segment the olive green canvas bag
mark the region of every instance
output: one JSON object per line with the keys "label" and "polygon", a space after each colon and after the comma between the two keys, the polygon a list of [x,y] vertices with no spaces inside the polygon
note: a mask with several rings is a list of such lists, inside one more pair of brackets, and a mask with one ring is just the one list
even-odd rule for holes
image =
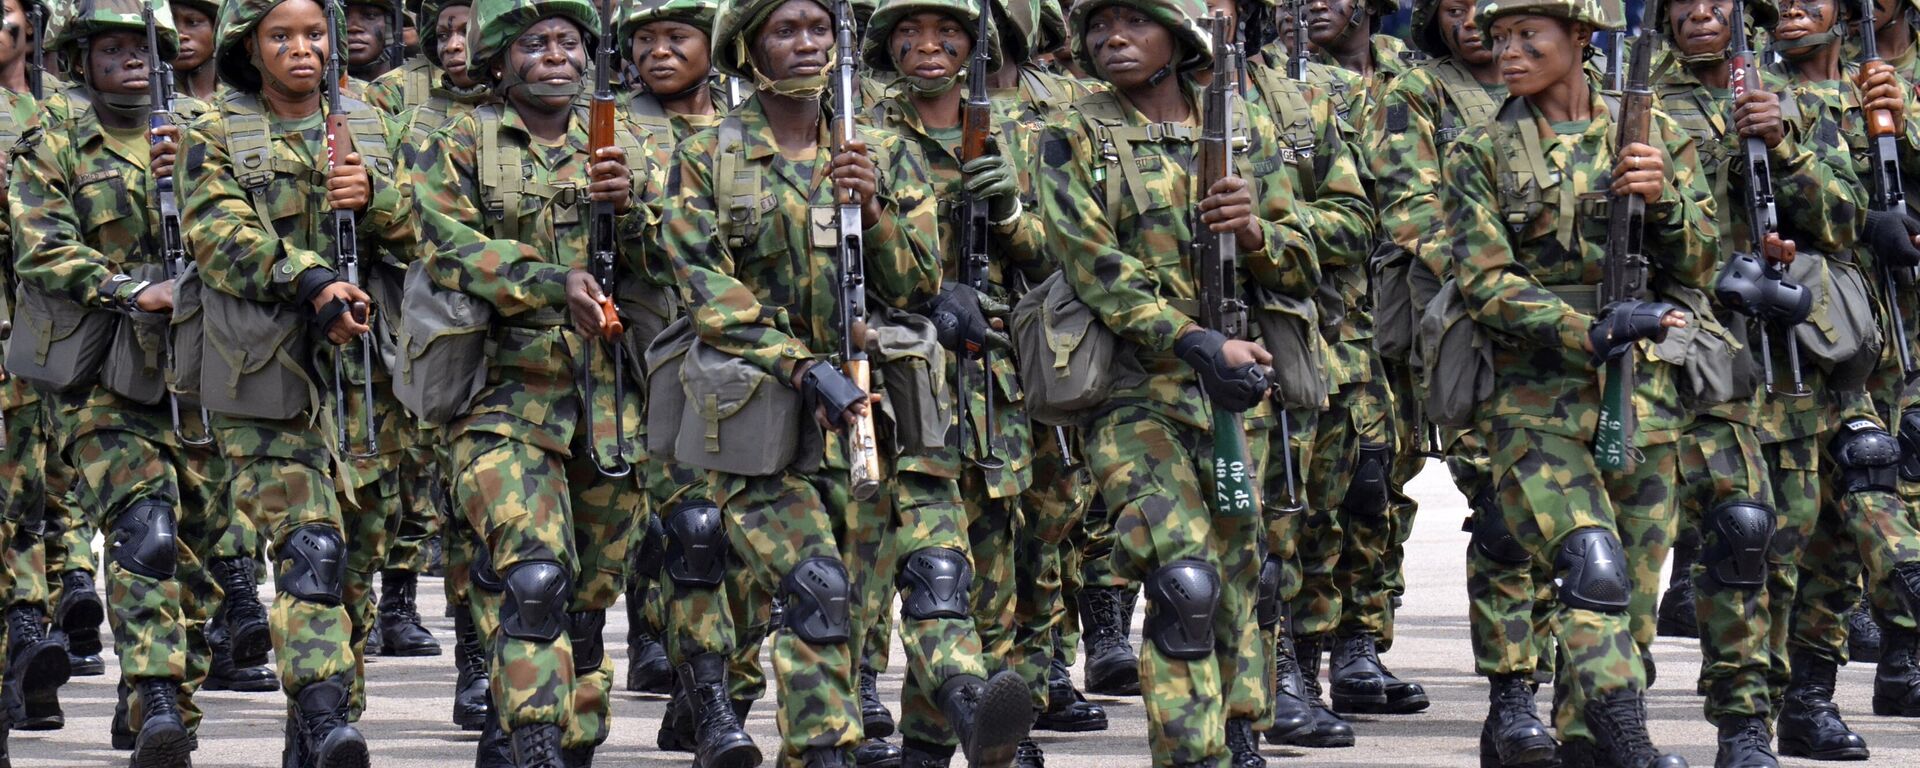
{"label": "olive green canvas bag", "polygon": [[647,400],[645,421],[647,451],[654,456],[673,456],[683,413],[686,409],[686,393],[679,374],[686,354],[691,349],[695,336],[689,319],[685,315],[666,326],[648,345],[643,358],[646,371]]}
{"label": "olive green canvas bag", "polygon": [[945,375],[947,368],[947,350],[940,346],[933,323],[925,317],[893,308],[883,308],[871,314],[867,347],[880,383],[876,387],[885,393],[879,407],[882,414],[893,422],[895,443],[899,454],[924,454],[945,449],[949,426],[954,424],[955,403]]}
{"label": "olive green canvas bag", "polygon": [[1328,346],[1318,326],[1318,308],[1311,298],[1294,298],[1257,286],[1252,292],[1253,305],[1252,320],[1260,335],[1260,343],[1275,359],[1271,380],[1274,386],[1273,396],[1285,409],[1323,410],[1329,406],[1330,381],[1327,371]]}
{"label": "olive green canvas bag", "polygon": [[419,419],[433,425],[444,425],[469,411],[475,398],[485,388],[490,350],[493,309],[486,301],[461,292],[443,290],[434,282],[419,262],[407,269],[399,325],[397,364],[393,377],[394,394],[404,406]]}
{"label": "olive green canvas bag", "polygon": [[1123,372],[1120,367],[1129,363],[1136,372],[1139,364],[1118,354],[1121,341],[1080,298],[1057,271],[1021,298],[1012,314],[1012,333],[1028,414],[1035,421],[1052,426],[1073,426],[1080,415],[1106,404]]}
{"label": "olive green canvas bag", "polygon": [[206,290],[202,293],[205,339],[200,388],[202,405],[213,412],[236,417],[272,420],[291,420],[312,409],[319,402],[317,386],[307,364],[312,352],[305,319],[300,311],[281,303],[263,303],[236,297],[218,290]]}
{"label": "olive green canvas bag", "polygon": [[205,339],[203,300],[205,287],[196,264],[189,262],[186,271],[176,279],[174,294],[174,308],[170,322],[170,332],[173,336],[173,359],[168,362],[167,379],[168,388],[186,403],[198,403]]}
{"label": "olive green canvas bag", "polygon": [[800,394],[771,373],[743,359],[709,347],[697,339],[682,358],[680,376],[686,399],[674,445],[674,458],[689,466],[741,476],[765,476],[778,474],[794,461],[800,436],[800,423],[803,416]]}
{"label": "olive green canvas bag", "polygon": [[[170,313],[126,313],[120,318],[108,353],[101,367],[101,386],[115,394],[138,403],[149,405],[157,404],[166,393],[164,366],[165,339],[161,336],[169,331]],[[129,274],[136,279],[158,283],[167,279],[164,268],[157,264],[142,264],[134,267]]]}
{"label": "olive green canvas bag", "polygon": [[1426,413],[1428,420],[1439,426],[1462,428],[1474,426],[1478,405],[1492,397],[1494,384],[1492,340],[1481,326],[1470,318],[1456,280],[1448,279],[1432,300],[1421,320],[1421,357],[1426,385]]}
{"label": "olive green canvas bag", "polygon": [[12,339],[5,368],[37,389],[52,392],[72,391],[96,383],[118,327],[119,314],[108,310],[90,309],[70,300],[22,286],[13,321]]}

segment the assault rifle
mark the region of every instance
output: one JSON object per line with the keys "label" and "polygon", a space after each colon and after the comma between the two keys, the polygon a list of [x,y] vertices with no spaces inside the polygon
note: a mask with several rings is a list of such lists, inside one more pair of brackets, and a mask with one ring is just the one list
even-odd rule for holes
{"label": "assault rifle", "polygon": [[[159,215],[161,256],[166,278],[177,286],[191,262],[184,245],[182,223],[175,179],[170,175],[154,178]],[[172,65],[161,57],[152,2],[145,2],[142,11],[148,49],[147,62],[150,103],[149,126],[155,130],[172,125],[171,117],[175,95]],[[189,437],[182,427],[180,396],[171,387],[173,365],[176,359],[173,334],[169,331],[163,334],[167,370],[169,406],[173,433],[183,444],[200,447],[212,444],[213,438],[209,430],[210,419],[205,409],[201,408],[202,435]],[[150,134],[152,142],[158,143],[162,138]]]}
{"label": "assault rifle", "polygon": [[388,23],[390,27],[385,54],[393,69],[399,69],[404,66],[406,57],[406,45],[404,37],[405,21],[406,21],[403,0],[392,0],[391,14]]}
{"label": "assault rifle", "polygon": [[1305,83],[1308,57],[1308,25],[1306,19],[1307,0],[1295,0],[1291,14],[1291,33],[1287,71],[1289,79]]}
{"label": "assault rifle", "polygon": [[[1906,202],[1901,183],[1902,176],[1897,144],[1899,136],[1893,115],[1885,110],[1874,110],[1867,115],[1866,131],[1869,138],[1870,176],[1870,206],[1872,210],[1904,216]],[[1894,329],[1895,344],[1903,374],[1911,378],[1915,368],[1909,344],[1906,320],[1893,269],[1884,258],[1875,257]],[[1863,64],[1882,60],[1878,54],[1873,3],[1869,0],[1862,5],[1859,61]]]}
{"label": "assault rifle", "polygon": [[[837,361],[847,376],[864,392],[871,392],[871,368],[864,341],[867,331],[863,234],[864,227],[862,205],[851,193],[836,192],[838,241],[835,254],[840,273],[840,292],[837,311],[841,343]],[[857,140],[857,117],[860,101],[858,74],[859,49],[856,44],[855,17],[849,0],[836,0],[833,6],[836,54],[833,75],[832,152],[836,156]],[[849,425],[847,434],[852,496],[860,501],[872,498],[879,489],[880,469],[873,417],[870,406]]]}
{"label": "assault rifle", "polygon": [[[589,212],[589,269],[601,295],[602,337],[585,339],[579,376],[583,398],[583,414],[590,452],[596,469],[605,477],[624,477],[632,473],[631,465],[625,458],[627,441],[623,420],[626,397],[624,344],[620,343],[624,328],[613,298],[617,288],[617,233],[614,206],[610,201],[593,200]],[[594,53],[594,88],[589,114],[588,164],[597,163],[600,150],[615,146],[615,117],[617,107],[610,77],[614,53],[613,6],[610,0],[599,0],[598,9],[602,26],[599,43]],[[610,462],[601,455],[596,430],[593,364],[593,350],[604,341],[610,348],[614,393],[613,422],[616,454]]]}
{"label": "assault rifle", "polygon": [[47,27],[47,16],[44,0],[28,0],[29,4],[26,11],[28,22],[34,33],[34,45],[29,55],[30,59],[27,75],[29,91],[36,100],[44,97],[44,76],[45,54],[44,44]]}
{"label": "assault rifle", "polygon": [[[1213,74],[1203,96],[1201,135],[1198,144],[1197,197],[1206,195],[1219,181],[1234,175],[1234,111],[1240,83],[1240,51],[1232,40],[1233,25],[1223,13],[1216,12],[1208,21],[1213,45]],[[1248,308],[1240,293],[1238,281],[1238,251],[1236,233],[1216,233],[1206,226],[1196,206],[1192,219],[1195,236],[1190,249],[1197,278],[1199,325],[1233,339],[1245,339],[1248,329]],[[1250,516],[1259,514],[1258,490],[1250,473],[1251,466],[1240,414],[1216,405],[1211,410],[1211,431],[1213,436],[1214,514],[1224,517]]]}
{"label": "assault rifle", "polygon": [[[963,164],[989,154],[990,131],[992,116],[988,79],[991,57],[989,42],[990,9],[983,4],[979,15],[968,71],[966,97],[962,105],[962,136],[958,158]],[[991,225],[988,200],[968,193],[956,210],[959,219],[960,249],[959,280],[981,296],[987,296],[990,288],[990,261]],[[991,352],[969,346],[962,351],[957,387],[961,411],[960,430],[962,445],[970,443],[971,373],[978,372],[984,394],[984,425],[981,430],[981,456],[973,462],[982,469],[996,470],[1004,467],[1006,463],[995,455],[994,391]]]}
{"label": "assault rifle", "polygon": [[[324,64],[322,87],[326,104],[326,159],[329,172],[354,151],[344,93],[344,65],[340,54],[341,42],[337,0],[332,0],[323,7],[328,33],[328,55]],[[347,359],[337,346],[332,374],[339,446],[342,453],[359,458],[375,457],[379,452],[374,410],[374,343],[371,332],[360,339],[365,437],[364,453],[356,453],[350,449],[346,424],[348,408],[343,370]],[[346,282],[362,287],[356,215],[352,210],[334,209],[328,225],[333,242],[335,270]],[[355,302],[349,309],[356,319],[371,325],[373,319],[366,302]]]}
{"label": "assault rifle", "polygon": [[[1647,260],[1643,242],[1647,202],[1639,195],[1614,196],[1610,207],[1602,282],[1599,289],[1599,305],[1604,308],[1614,302],[1639,298],[1647,286]],[[1604,387],[1594,447],[1596,464],[1600,469],[1622,473],[1632,467],[1631,438],[1636,428],[1632,397],[1636,387],[1636,356],[1630,351],[1608,362],[1604,371]],[[1630,65],[1620,95],[1622,106],[1616,142],[1616,160],[1628,145],[1650,143],[1650,122],[1653,99],[1650,83],[1658,3],[1648,3],[1641,28],[1648,31],[1633,39]],[[1615,59],[1608,61],[1609,72],[1617,73],[1622,63]]]}

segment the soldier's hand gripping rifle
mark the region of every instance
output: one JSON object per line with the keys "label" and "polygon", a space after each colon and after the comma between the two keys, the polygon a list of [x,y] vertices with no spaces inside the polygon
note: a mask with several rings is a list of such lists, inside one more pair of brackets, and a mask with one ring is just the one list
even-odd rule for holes
{"label": "soldier's hand gripping rifle", "polygon": [[[631,475],[632,467],[625,458],[627,441],[623,420],[626,397],[624,345],[621,340],[624,329],[616,303],[618,246],[614,205],[611,201],[593,200],[589,211],[589,269],[599,291],[602,316],[601,337],[585,339],[579,380],[582,389],[583,417],[593,462],[599,473],[610,478]],[[617,106],[610,79],[615,45],[612,22],[613,5],[610,0],[600,0],[598,8],[602,24],[593,64],[595,83],[589,115],[589,164],[598,162],[600,150],[615,146],[615,117]],[[610,462],[600,454],[596,429],[593,363],[594,349],[604,342],[610,348],[614,393],[613,423],[616,454]]]}
{"label": "soldier's hand gripping rifle", "polygon": [[[328,32],[328,54],[324,65],[322,86],[326,102],[326,159],[330,172],[354,152],[344,93],[344,66],[340,53],[340,35],[337,0],[331,0],[323,6]],[[344,379],[345,355],[336,345],[333,369],[333,393],[337,411],[339,449],[346,455],[365,459],[379,454],[374,409],[374,340],[370,331],[359,340],[362,378],[362,406],[365,435],[364,452],[351,451],[346,423],[348,408]],[[345,282],[363,288],[355,211],[336,208],[331,212],[328,227],[333,242],[335,270]],[[357,320],[371,325],[374,320],[366,303],[356,301],[349,309]]]}
{"label": "soldier's hand gripping rifle", "polygon": [[[1609,212],[1605,258],[1599,298],[1603,313],[1615,309],[1619,303],[1637,301],[1645,291],[1647,262],[1643,241],[1647,203],[1639,194],[1614,195]],[[1611,355],[1604,367],[1604,384],[1598,425],[1594,440],[1595,462],[1600,469],[1619,472],[1628,470],[1632,465],[1631,438],[1636,428],[1632,397],[1636,387],[1636,359],[1631,347],[1622,354]],[[1616,142],[1616,166],[1630,145],[1650,143],[1652,99],[1650,80],[1657,3],[1648,3],[1643,28],[1649,31],[1635,38],[1621,97],[1621,113]],[[1623,64],[1613,57],[1609,62],[1609,72],[1616,71]]]}
{"label": "soldier's hand gripping rifle", "polygon": [[[1742,137],[1739,158],[1743,163],[1740,171],[1746,182],[1745,204],[1751,252],[1733,256],[1716,282],[1716,297],[1727,306],[1760,321],[1758,350],[1767,392],[1776,393],[1770,337],[1776,328],[1789,331],[1785,338],[1793,390],[1784,394],[1797,397],[1809,394],[1803,380],[1797,344],[1789,329],[1806,319],[1811,307],[1811,296],[1803,287],[1788,281],[1781,268],[1780,255],[1791,259],[1790,251],[1775,252],[1768,240],[1778,238],[1777,212],[1766,142],[1758,136]],[[1750,88],[1760,83],[1747,30],[1744,0],[1735,0],[1732,18],[1732,56],[1729,61],[1729,77],[1735,110]]]}
{"label": "soldier's hand gripping rifle", "polygon": [[[171,118],[175,93],[171,63],[162,59],[152,3],[143,1],[142,12],[148,48],[147,62],[150,103],[150,141],[155,144],[165,140],[156,132],[173,124]],[[166,277],[177,288],[191,261],[184,246],[182,224],[175,180],[170,172],[154,179],[159,217],[161,258]],[[171,385],[176,358],[173,335],[170,330],[163,334],[172,432],[184,444],[197,447],[209,445],[214,441],[209,429],[210,419],[204,407],[200,409],[202,432],[199,436],[190,436],[183,430],[180,398]]]}
{"label": "soldier's hand gripping rifle", "polygon": [[[992,112],[988,80],[991,57],[989,42],[990,9],[982,2],[968,69],[966,97],[962,105],[962,135],[959,157],[962,165],[990,154]],[[970,444],[971,380],[974,373],[978,372],[984,396],[984,425],[981,430],[980,456],[973,463],[984,469],[1001,469],[1006,463],[995,455],[994,391],[991,350],[969,342],[961,348],[962,362],[958,369],[957,392],[960,404],[960,432],[962,445]],[[967,193],[957,209],[960,239],[959,281],[981,297],[989,295],[991,266],[989,253],[992,229],[989,201],[982,195]]]}
{"label": "soldier's hand gripping rifle", "polygon": [[[838,240],[835,253],[841,281],[837,311],[841,342],[837,361],[845,375],[864,393],[871,393],[871,369],[864,342],[867,331],[863,241],[864,219],[861,201],[851,192],[836,190]],[[856,45],[855,17],[849,0],[836,0],[832,8],[836,32],[836,59],[833,72],[832,151],[836,157],[857,141],[857,114],[860,102],[858,72],[859,50]],[[880,470],[876,436],[871,408],[864,406],[847,427],[848,455],[852,496],[860,500],[870,499],[879,490]]]}
{"label": "soldier's hand gripping rifle", "polygon": [[[1870,210],[1882,214],[1903,217],[1907,215],[1898,150],[1899,132],[1894,115],[1885,110],[1874,110],[1866,115],[1866,130],[1869,140]],[[1915,368],[1909,344],[1906,319],[1889,255],[1876,252],[1875,257],[1896,338],[1894,342],[1903,374],[1911,379]],[[1874,4],[1872,0],[1862,0],[1859,62],[1863,64],[1881,61],[1877,49]]]}

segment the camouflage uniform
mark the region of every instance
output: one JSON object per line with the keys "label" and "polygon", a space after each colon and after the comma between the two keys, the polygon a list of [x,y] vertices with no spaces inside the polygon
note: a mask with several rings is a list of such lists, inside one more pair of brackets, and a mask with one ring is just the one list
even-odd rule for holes
{"label": "camouflage uniform", "polygon": [[[1633,400],[1644,428],[1635,445],[1648,455],[1630,475],[1601,475],[1588,444],[1597,423],[1600,392],[1586,338],[1596,311],[1590,292],[1602,272],[1605,218],[1576,201],[1594,189],[1605,199],[1616,149],[1612,109],[1589,79],[1591,121],[1554,130],[1525,99],[1509,98],[1493,123],[1482,124],[1451,144],[1445,160],[1448,207],[1444,224],[1452,243],[1449,257],[1470,318],[1493,338],[1493,396],[1479,405],[1479,430],[1487,435],[1495,498],[1513,535],[1539,565],[1552,568],[1562,582],[1555,618],[1563,659],[1556,687],[1556,724],[1567,745],[1579,751],[1645,749],[1643,671],[1629,642],[1637,599],[1630,582],[1650,558],[1628,556],[1648,543],[1635,533],[1641,522],[1671,522],[1670,499],[1678,453],[1670,443],[1657,454],[1647,450],[1648,431],[1676,433],[1685,422],[1667,412],[1670,402],[1645,396],[1651,390],[1674,390],[1675,365],[1640,364],[1643,383]],[[1657,108],[1652,112],[1654,142],[1668,158],[1668,188],[1647,210],[1647,244],[1661,280],[1700,290],[1711,280],[1716,233],[1711,196],[1695,173],[1695,152],[1688,136]],[[1538,14],[1577,19],[1605,29],[1620,25],[1595,3],[1546,0],[1494,0],[1477,11],[1483,32],[1501,15]],[[1539,213],[1510,227],[1523,202]],[[1517,198],[1502,195],[1506,189],[1531,189]]]}

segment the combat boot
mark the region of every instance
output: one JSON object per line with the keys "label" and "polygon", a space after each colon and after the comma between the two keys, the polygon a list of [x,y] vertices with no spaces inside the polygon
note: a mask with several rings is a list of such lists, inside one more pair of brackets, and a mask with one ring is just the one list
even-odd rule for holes
{"label": "combat boot", "polygon": [[903,758],[902,768],[949,768],[955,748],[951,746],[933,744],[910,739],[903,740],[902,748]]}
{"label": "combat boot", "polygon": [[484,651],[481,645],[470,611],[456,606],[454,610],[455,638],[456,689],[452,713],[452,722],[464,731],[481,731],[491,715],[490,696],[490,676]]}
{"label": "combat boot", "polygon": [[1313,748],[1342,748],[1355,746],[1355,736],[1350,724],[1328,708],[1323,699],[1319,676],[1322,646],[1319,638],[1299,638],[1296,644],[1299,677],[1302,686],[1301,695],[1312,708],[1314,719],[1312,730],[1290,740],[1274,742],[1280,744]]}
{"label": "combat boot", "polygon": [[350,699],[349,689],[342,675],[308,684],[294,695],[289,722],[289,735],[301,761],[294,765],[318,768],[368,768],[370,760],[366,741],[356,728],[347,722],[347,712]]}
{"label": "combat boot", "polygon": [[8,610],[8,663],[4,685],[11,693],[8,700],[14,730],[31,731],[58,730],[64,726],[64,716],[58,700],[58,691],[71,677],[70,658],[66,649],[46,636],[41,611],[32,606],[16,605]]}
{"label": "combat boot", "polygon": [[803,768],[854,768],[855,764],[844,751],[836,747],[811,747],[803,755]]}
{"label": "combat boot", "polygon": [[1756,717],[1727,716],[1720,720],[1715,768],[1779,768],[1779,764],[1771,748],[1772,735],[1764,718]]}
{"label": "combat boot", "polygon": [[901,768],[904,759],[901,748],[880,738],[867,738],[853,750],[854,764],[859,768]]}
{"label": "combat boot", "polygon": [[697,745],[694,724],[692,705],[684,688],[676,687],[672,694],[663,713],[661,722],[656,737],[656,747],[662,751],[683,752],[693,753]]}
{"label": "combat boot", "polygon": [[1687,768],[1687,762],[1679,756],[1660,753],[1652,744],[1646,729],[1646,713],[1644,695],[1638,690],[1619,690],[1588,700],[1584,707],[1585,721],[1593,737],[1592,747],[1604,761],[1597,764],[1617,768]]}
{"label": "combat boot", "polygon": [[561,726],[549,723],[530,723],[514,727],[509,733],[513,754],[518,768],[567,768],[561,746],[563,731]]}
{"label": "combat boot", "polygon": [[1129,641],[1131,604],[1126,603],[1132,593],[1122,588],[1088,587],[1081,590],[1080,597],[1082,640],[1085,646],[1085,687],[1088,692],[1110,696],[1140,696],[1139,659]]}
{"label": "combat boot", "polygon": [[1044,730],[1060,732],[1085,732],[1104,731],[1110,726],[1104,707],[1088,702],[1082,693],[1074,687],[1068,668],[1063,659],[1057,656],[1050,663],[1048,681],[1048,709],[1035,717],[1034,730]]}
{"label": "combat boot", "polygon": [[378,607],[376,630],[380,635],[380,653],[387,656],[402,657],[427,657],[440,655],[442,651],[434,637],[423,625],[416,603],[417,575],[409,570],[382,570],[382,592]]}
{"label": "combat boot", "polygon": [[1425,710],[1431,705],[1422,685],[1397,679],[1379,660],[1376,639],[1371,633],[1359,633],[1334,641],[1330,663],[1330,679],[1334,711],[1343,713],[1388,714],[1409,714]]}
{"label": "combat boot", "polygon": [[207,677],[202,689],[212,691],[265,692],[279,690],[278,674],[268,665],[262,664],[249,667],[236,667],[231,651],[230,635],[217,615],[206,624],[205,635],[209,650],[209,664]]}
{"label": "combat boot", "polygon": [[1012,671],[1000,671],[984,681],[972,675],[953,675],[940,686],[936,699],[971,768],[1007,768],[1011,766],[1018,743],[1029,736],[1034,717],[1031,695],[1024,680]]}
{"label": "combat boot", "polygon": [[761,763],[761,753],[751,738],[741,726],[729,697],[726,681],[726,656],[709,652],[694,657],[679,667],[680,684],[691,706],[695,735],[695,768],[753,768]]}
{"label": "combat boot", "polygon": [[1873,689],[1872,708],[1875,716],[1920,717],[1920,635],[1888,622],[1883,636],[1882,655],[1877,665]]}
{"label": "combat boot", "polygon": [[1657,635],[1664,637],[1698,638],[1695,591],[1691,579],[1684,576],[1676,579],[1662,595],[1657,612]]}
{"label": "combat boot", "polygon": [[1777,726],[1780,755],[1821,760],[1866,760],[1870,754],[1866,742],[1845,723],[1836,704],[1832,701],[1836,671],[1835,663],[1816,654],[1796,651],[1790,656],[1791,679],[1785,694]]}
{"label": "combat boot", "polygon": [[53,625],[66,633],[70,653],[77,657],[98,656],[103,650],[100,626],[105,620],[104,606],[97,591],[92,573],[75,568],[61,574],[62,595],[54,610]]}
{"label": "combat boot", "polygon": [[1014,764],[1015,768],[1045,768],[1044,752],[1037,742],[1031,739],[1025,739],[1017,746]]}
{"label": "combat boot", "polygon": [[674,672],[663,644],[643,622],[630,626],[628,641],[629,668],[625,683],[627,691],[669,696],[674,684]]}
{"label": "combat boot", "polygon": [[1267,760],[1260,754],[1258,738],[1255,733],[1251,719],[1234,718],[1227,721],[1225,739],[1230,755],[1230,765],[1234,768],[1267,768]]}
{"label": "combat boot", "polygon": [[[68,650],[70,677],[83,677],[100,676],[105,674],[105,665],[103,657],[99,653],[79,654],[72,649],[74,641],[57,622],[47,627],[48,639]],[[96,648],[100,643],[98,629],[91,632],[94,638],[91,642]]]}
{"label": "combat boot", "polygon": [[511,741],[496,717],[489,716],[483,726],[476,750],[474,768],[517,768],[513,755]]}
{"label": "combat boot", "polygon": [[143,715],[142,724],[135,741],[133,755],[129,764],[131,768],[183,768],[189,764],[191,751],[188,734],[180,716],[177,699],[179,683],[173,680],[148,678],[139,681],[138,686]]}
{"label": "combat boot", "polygon": [[133,751],[137,738],[137,733],[131,728],[130,702],[132,691],[127,679],[123,678],[117,684],[117,698],[115,710],[109,724],[110,742],[113,749],[120,751]]}
{"label": "combat boot", "polygon": [[1310,735],[1313,731],[1317,719],[1313,707],[1306,698],[1300,670],[1295,658],[1294,643],[1289,635],[1282,633],[1276,644],[1274,676],[1273,726],[1265,733],[1268,742],[1277,745],[1291,744]]}
{"label": "combat boot", "polygon": [[1481,764],[1484,768],[1515,767],[1552,760],[1558,747],[1551,732],[1537,716],[1534,687],[1526,675],[1512,674],[1491,676],[1489,693],[1490,707],[1480,735]]}
{"label": "combat boot", "polygon": [[1849,657],[1853,662],[1874,663],[1879,661],[1883,642],[1882,631],[1871,610],[1863,601],[1848,611],[1845,618],[1848,631],[1848,647]]}
{"label": "combat boot", "polygon": [[859,670],[858,689],[863,730],[866,738],[885,738],[892,735],[896,729],[895,720],[878,693],[877,681],[878,671],[862,663]]}
{"label": "combat boot", "polygon": [[230,650],[236,669],[267,665],[271,641],[267,612],[258,597],[254,560],[246,557],[218,558],[209,562],[209,568],[225,595],[217,616],[229,633]]}

